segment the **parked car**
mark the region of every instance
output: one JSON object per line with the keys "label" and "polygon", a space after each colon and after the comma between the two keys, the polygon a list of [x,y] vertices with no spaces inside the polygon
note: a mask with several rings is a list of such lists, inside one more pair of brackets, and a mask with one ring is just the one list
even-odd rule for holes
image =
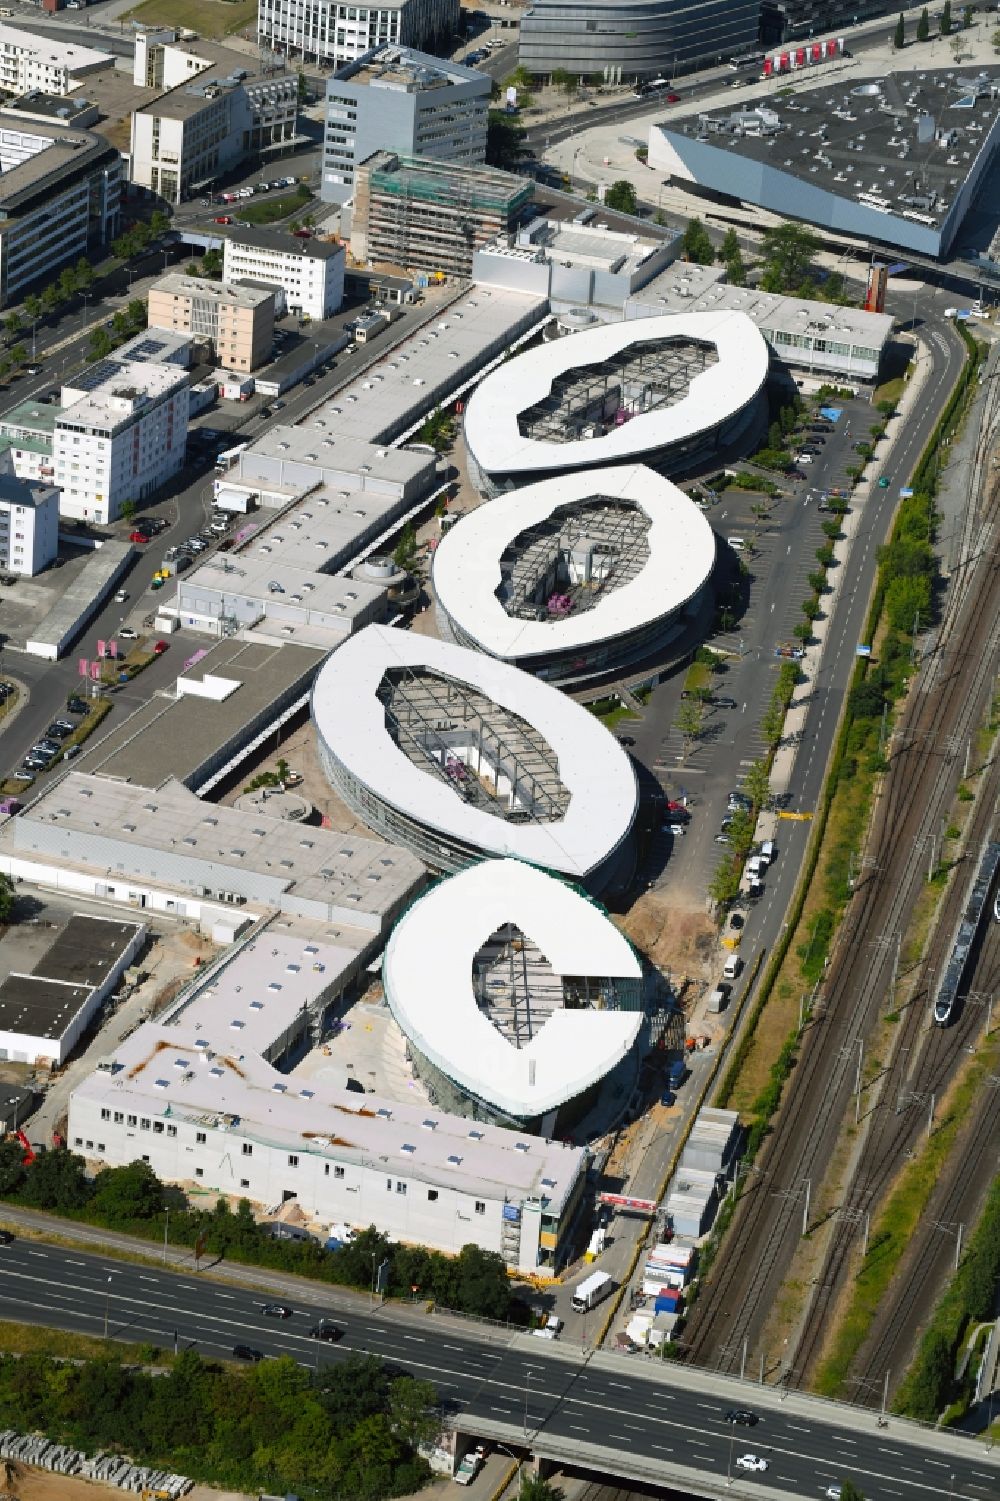
{"label": "parked car", "polygon": [[672,836],[678,837],[686,835],[686,826],[682,823],[675,822],[667,825],[668,830]]}
{"label": "parked car", "polygon": [[563,1322],[557,1315],[550,1315],[546,1319],[544,1324],[532,1331],[535,1337],[551,1340],[557,1339],[563,1327]]}
{"label": "parked car", "polygon": [[129,535],[129,541],[135,544],[144,545],[150,541],[150,535],[146,531],[134,530]]}
{"label": "parked car", "polygon": [[69,737],[73,732],[73,726],[65,727],[55,722],[46,729],[46,737],[51,741],[61,742]]}
{"label": "parked car", "polygon": [[36,363],[31,363],[26,366],[26,373],[30,376],[35,376],[41,373],[42,366]]}
{"label": "parked car", "polygon": [[67,703],[67,708],[69,712],[75,715],[85,715],[88,711],[86,702],[77,696],[72,696]]}
{"label": "parked car", "polygon": [[129,597],[128,592],[124,589],[118,589],[115,593],[114,598],[114,602],[119,603],[125,603]]}
{"label": "parked car", "polygon": [[214,218],[213,222],[222,225],[232,225],[234,221],[233,217],[228,215],[221,215]]}
{"label": "parked car", "polygon": [[138,640],[138,632],[130,627],[121,627],[117,633],[118,638],[124,640]]}
{"label": "parked car", "polygon": [[737,701],[731,697],[721,696],[715,696],[712,701],[715,706],[720,708],[733,709],[737,708]]}
{"label": "parked car", "polygon": [[161,639],[156,642],[153,648],[154,655],[158,656],[164,654],[169,648],[169,643],[166,641]]}

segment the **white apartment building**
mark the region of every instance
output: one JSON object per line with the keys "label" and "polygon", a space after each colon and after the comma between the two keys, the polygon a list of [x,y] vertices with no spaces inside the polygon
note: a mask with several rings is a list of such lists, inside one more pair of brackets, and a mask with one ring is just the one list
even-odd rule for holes
{"label": "white apartment building", "polygon": [[430,49],[448,39],[459,30],[460,0],[400,0],[370,8],[333,0],[258,0],[258,37],[270,49],[305,61],[328,62],[338,67],[363,56],[374,48],[389,44]]}
{"label": "white apartment building", "polygon": [[83,77],[115,66],[115,56],[89,48],[67,43],[22,29],[0,24],[0,89],[18,94],[34,89],[50,94],[66,95]]}
{"label": "white apartment building", "polygon": [[163,88],[163,95],[131,114],[131,179],[176,204],[198,192],[245,157],[295,137],[298,102],[298,79],[293,72],[263,74],[247,67],[247,56],[208,41],[180,42],[174,30],[146,31],[137,34],[133,79],[137,86]]}
{"label": "white apartment building", "polygon": [[343,303],[346,254],[344,246],[314,237],[298,238],[280,230],[248,228],[233,230],[224,247],[223,278],[225,283],[249,280],[281,286],[289,312],[317,320],[329,319]]}
{"label": "white apartment building", "polygon": [[19,300],[31,285],[54,273],[62,264],[96,252],[117,234],[122,166],[120,154],[100,135],[59,122],[28,124],[0,110],[0,307]]}
{"label": "white apartment building", "polygon": [[31,576],[40,572],[54,560],[58,552],[59,491],[49,484],[28,481],[15,476],[11,457],[7,455],[0,462],[0,568],[10,573]]}
{"label": "white apartment building", "polygon": [[177,366],[135,361],[120,363],[108,359],[89,372],[86,387],[63,387],[63,410],[56,416],[53,438],[53,481],[61,492],[61,514],[105,524],[118,519],[123,503],[147,498],[179,470],[184,461],[190,393],[185,372]]}
{"label": "white apartment building", "polygon": [[477,165],[485,162],[488,112],[492,80],[476,70],[405,47],[386,44],[345,67],[327,85],[325,130],[321,193],[325,201],[345,203],[353,194],[355,166],[381,148],[457,164]]}

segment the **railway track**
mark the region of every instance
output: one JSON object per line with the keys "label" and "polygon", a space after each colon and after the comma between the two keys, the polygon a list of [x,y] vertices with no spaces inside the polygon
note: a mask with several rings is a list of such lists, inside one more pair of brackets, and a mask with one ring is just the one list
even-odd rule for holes
{"label": "railway track", "polygon": [[[803,1211],[807,1183],[818,1184],[830,1160],[852,1092],[858,1050],[879,1015],[892,981],[896,945],[923,884],[930,849],[955,786],[957,756],[974,726],[992,682],[1000,639],[1000,574],[992,545],[996,529],[995,506],[984,514],[973,558],[955,577],[940,630],[913,689],[876,812],[870,842],[878,857],[855,891],[827,974],[820,1013],[804,1035],[793,1081],[751,1183],[741,1197],[724,1249],[692,1313],[687,1342],[689,1358],[732,1371],[758,1337],[795,1251],[794,1224]],[[956,1039],[968,1022],[924,1042],[917,1075],[912,1055],[927,1013],[922,1001],[907,1008],[891,1064],[881,1081],[878,1130],[883,1132],[896,1078],[947,1077]],[[814,1297],[805,1338],[779,1378],[800,1383],[815,1352],[807,1330],[819,1325],[833,1289],[822,1280]],[[926,991],[943,956],[939,937],[928,954],[919,991]],[[889,1147],[876,1153],[871,1193],[888,1174]]]}
{"label": "railway track", "polygon": [[[878,1394],[908,1367],[917,1337],[945,1279],[953,1269],[957,1244],[954,1227],[961,1223],[968,1226],[977,1213],[1000,1160],[1000,1087],[991,1085],[986,1091],[980,1108],[971,1116],[956,1146],[955,1157],[961,1169],[943,1175],[912,1240],[887,1297],[879,1309],[868,1336],[852,1368],[857,1402],[869,1405],[879,1400]],[[1000,935],[993,925],[974,973],[975,987],[985,992],[1000,989]],[[950,1233],[940,1227],[953,1227]]]}

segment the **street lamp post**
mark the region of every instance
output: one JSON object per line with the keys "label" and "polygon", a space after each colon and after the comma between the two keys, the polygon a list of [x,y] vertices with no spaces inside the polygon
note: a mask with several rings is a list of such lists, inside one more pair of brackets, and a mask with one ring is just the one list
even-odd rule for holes
{"label": "street lamp post", "polygon": [[165,1210],[164,1244],[163,1245],[163,1263],[166,1264],[167,1260],[169,1221],[169,1205]]}
{"label": "street lamp post", "polygon": [[109,1336],[110,1291],[112,1279],[110,1275],[107,1279],[106,1296],[104,1319],[104,1339],[107,1340]]}
{"label": "street lamp post", "polygon": [[531,1376],[531,1371],[526,1369],[525,1378],[524,1426],[523,1430],[525,1439],[528,1439],[529,1429],[529,1400]]}
{"label": "street lamp post", "polygon": [[371,1259],[372,1263],[372,1274],[371,1289],[370,1308],[374,1309],[375,1285],[377,1253],[372,1253]]}

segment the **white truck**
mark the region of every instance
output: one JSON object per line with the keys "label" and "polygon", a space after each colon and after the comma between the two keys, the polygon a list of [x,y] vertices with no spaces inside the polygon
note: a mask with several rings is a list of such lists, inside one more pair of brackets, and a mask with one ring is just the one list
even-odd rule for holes
{"label": "white truck", "polygon": [[467,1452],[460,1461],[454,1475],[455,1482],[460,1485],[467,1486],[475,1479],[483,1465],[485,1457],[482,1448],[478,1447]]}
{"label": "white truck", "polygon": [[605,1272],[595,1271],[574,1290],[572,1297],[572,1308],[579,1313],[587,1312],[612,1291],[614,1284],[611,1277]]}

